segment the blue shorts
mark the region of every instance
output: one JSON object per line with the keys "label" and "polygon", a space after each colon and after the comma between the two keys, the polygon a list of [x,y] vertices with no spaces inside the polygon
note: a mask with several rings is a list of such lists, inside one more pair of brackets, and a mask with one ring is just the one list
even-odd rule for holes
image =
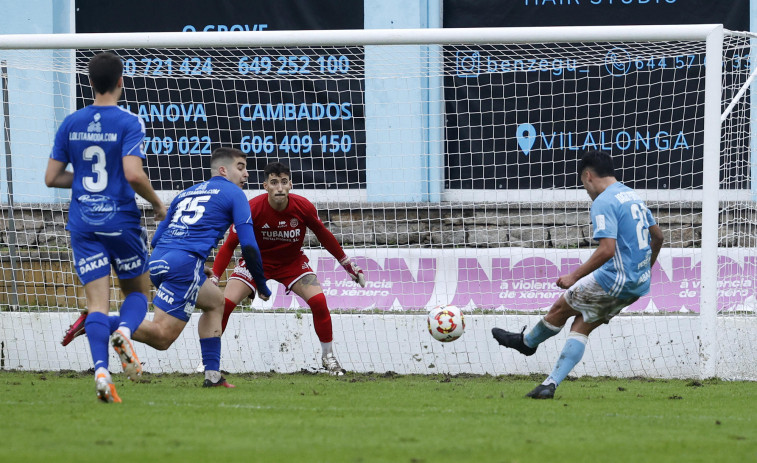
{"label": "blue shorts", "polygon": [[151,256],[149,262],[150,279],[156,288],[156,293],[152,304],[175,318],[188,322],[191,315],[194,311],[200,288],[207,278],[204,272],[204,266],[205,260],[195,254],[180,250],[155,248]]}
{"label": "blue shorts", "polygon": [[144,227],[139,226],[112,232],[92,232],[71,231],[71,244],[76,271],[82,283],[85,284],[105,276],[110,276],[111,265],[119,279],[130,279],[142,275],[147,269],[148,248],[147,243],[147,233]]}

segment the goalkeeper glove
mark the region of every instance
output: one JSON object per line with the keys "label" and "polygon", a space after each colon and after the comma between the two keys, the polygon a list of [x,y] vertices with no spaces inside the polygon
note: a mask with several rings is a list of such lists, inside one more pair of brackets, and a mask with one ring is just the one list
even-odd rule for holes
{"label": "goalkeeper glove", "polygon": [[338,261],[349,275],[353,281],[358,283],[362,288],[366,288],[366,280],[362,269],[350,260],[350,258],[345,256],[342,260]]}

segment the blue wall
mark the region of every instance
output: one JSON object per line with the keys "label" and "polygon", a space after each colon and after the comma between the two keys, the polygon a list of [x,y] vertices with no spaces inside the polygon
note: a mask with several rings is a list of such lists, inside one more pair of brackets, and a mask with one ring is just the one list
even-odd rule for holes
{"label": "blue wall", "polygon": [[[440,81],[431,82],[431,73],[439,76],[441,63],[428,63],[424,58],[429,52],[429,46],[402,46],[384,47],[370,46],[365,49],[366,70],[365,75],[366,155],[367,200],[383,202],[406,201],[410,202],[439,201],[443,178],[443,96]],[[381,2],[365,1],[365,29],[389,29],[441,27],[441,0],[423,0],[416,2],[403,2],[396,0]],[[395,64],[391,69],[384,65],[389,60]],[[411,78],[398,76],[398,69]],[[397,153],[398,144],[402,151]],[[391,144],[382,141],[391,140]]]}
{"label": "blue wall", "polygon": [[[66,199],[69,194],[66,190],[47,189],[44,185],[44,173],[55,130],[65,116],[73,109],[71,97],[73,87],[67,82],[61,83],[61,79],[67,79],[62,73],[25,70],[22,65],[9,66],[8,83],[12,162],[14,203],[35,202]],[[0,18],[0,33],[9,34],[71,33],[71,9],[69,1],[31,0],[18,1],[2,0],[0,4],[3,14]],[[55,51],[16,52],[0,50],[0,59],[13,63],[22,63],[24,58],[39,62],[51,62],[61,54]],[[7,160],[5,130],[0,132],[0,143],[3,148],[0,163],[0,201],[8,203]]]}

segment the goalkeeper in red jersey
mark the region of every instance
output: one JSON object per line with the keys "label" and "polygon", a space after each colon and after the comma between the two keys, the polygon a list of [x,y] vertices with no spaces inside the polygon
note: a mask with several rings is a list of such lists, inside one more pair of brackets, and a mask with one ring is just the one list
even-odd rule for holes
{"label": "goalkeeper in red jersey", "polygon": [[[279,162],[272,162],[265,167],[263,188],[268,192],[249,200],[255,236],[261,252],[265,277],[282,283],[288,292],[293,292],[306,301],[312,312],[315,331],[321,343],[323,367],[332,375],[342,375],[344,371],[334,355],[331,317],[323,290],[302,249],[307,226],[314,233],[320,243],[336,258],[353,280],[365,288],[366,282],[363,271],[349,259],[334,236],[321,221],[313,204],[304,197],[290,193],[292,186],[289,167]],[[247,297],[253,296],[257,289],[243,259],[239,259],[238,263],[229,279],[224,293],[225,307],[221,328],[225,330],[230,315],[236,306]],[[211,281],[218,282],[218,278],[224,273],[239,242],[233,226],[228,237],[216,256]]]}

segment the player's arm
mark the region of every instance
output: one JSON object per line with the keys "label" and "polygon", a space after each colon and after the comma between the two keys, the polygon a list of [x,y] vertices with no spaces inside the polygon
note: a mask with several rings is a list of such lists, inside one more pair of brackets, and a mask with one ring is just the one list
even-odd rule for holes
{"label": "player's arm", "polygon": [[166,216],[167,211],[165,206],[154,190],[146,173],[144,172],[142,158],[135,155],[128,155],[122,157],[124,176],[136,193],[146,200],[152,205],[155,219],[156,221],[163,220]]}
{"label": "player's arm", "polygon": [[160,222],[159,223],[151,241],[151,247],[154,249],[160,241],[160,238],[168,226],[170,221],[174,214],[174,212],[179,201],[179,196],[176,196],[173,200],[169,208],[167,213],[167,217]]}
{"label": "player's arm", "polygon": [[252,223],[250,206],[240,189],[238,194],[234,194],[232,198],[232,213],[234,225],[241,247],[242,255],[245,261],[247,268],[256,284],[258,291],[258,296],[263,300],[268,300],[271,294],[271,292],[266,283],[267,281],[264,275],[261,254],[255,237]]}
{"label": "player's arm", "polygon": [[664,241],[664,237],[660,227],[656,224],[649,227],[648,231],[649,230],[651,241],[650,245],[652,250],[650,268],[654,265],[659,254],[661,248]]}
{"label": "player's arm", "polygon": [[228,236],[219,250],[215,258],[212,270],[213,275],[210,277],[212,282],[217,285],[220,278],[228,266],[232,258],[234,250],[235,250],[239,243],[239,238],[233,227],[231,227]]}
{"label": "player's arm", "polygon": [[266,300],[270,297],[271,292],[267,285],[267,281],[264,275],[260,251],[255,238],[252,223],[246,222],[235,226],[241,247],[242,255],[245,261],[246,266],[256,284],[258,290],[258,294],[261,299]]}
{"label": "player's arm", "polygon": [[154,217],[156,221],[162,221],[166,216],[166,207],[157,195],[152,186],[148,177],[143,168],[143,160],[145,157],[143,150],[143,142],[146,134],[144,124],[140,119],[135,116],[126,126],[124,132],[122,144],[122,164],[125,177],[134,191],[151,204],[153,208]]}
{"label": "player's arm", "polygon": [[45,174],[45,183],[48,187],[63,188],[71,188],[73,183],[73,172],[65,170],[68,164],[55,159],[49,158],[47,168]]}
{"label": "player's arm", "polygon": [[166,218],[159,223],[155,233],[151,241],[151,246],[154,250],[160,240],[160,238],[169,224],[169,220],[170,219]]}
{"label": "player's arm", "polygon": [[577,282],[581,278],[597,270],[609,260],[613,258],[615,254],[616,239],[612,238],[599,238],[599,246],[592,254],[588,260],[582,264],[574,271],[567,275],[560,276],[557,281],[557,285],[563,289],[567,289]]}
{"label": "player's arm", "polygon": [[71,188],[72,186],[74,177],[73,172],[65,170],[70,161],[67,150],[68,128],[67,130],[68,118],[67,118],[56,133],[52,150],[45,173],[45,183],[48,187],[65,188]]}
{"label": "player's arm", "polygon": [[305,211],[308,215],[307,225],[313,232],[321,244],[343,267],[353,281],[358,283],[363,289],[366,285],[366,279],[363,270],[358,266],[348,257],[339,243],[332,233],[327,229],[318,216],[314,206],[310,205]]}

